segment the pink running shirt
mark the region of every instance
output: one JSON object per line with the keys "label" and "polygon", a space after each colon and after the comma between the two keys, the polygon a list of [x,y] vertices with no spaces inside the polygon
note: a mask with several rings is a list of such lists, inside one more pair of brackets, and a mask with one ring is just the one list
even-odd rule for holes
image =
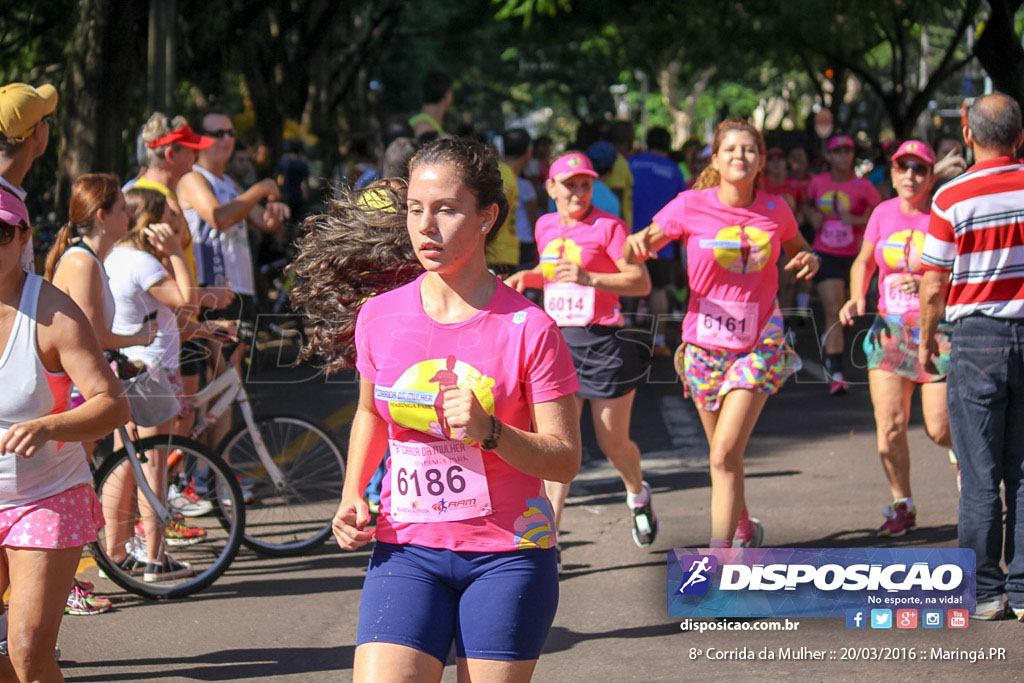
{"label": "pink running shirt", "polygon": [[797,235],[797,223],[785,198],[758,191],[752,204],[746,207],[727,207],[719,201],[716,187],[698,191],[692,190],[681,193],[652,219],[668,237],[685,239],[691,296],[683,323],[683,341],[706,348],[733,351],[747,351],[755,346],[776,307],[775,299],[778,287],[778,262],[781,245]]}
{"label": "pink running shirt", "polygon": [[840,256],[856,256],[859,252],[865,226],[850,226],[842,223],[835,208],[836,202],[841,202],[853,216],[864,216],[880,202],[880,197],[875,187],[867,180],[854,177],[842,183],[832,181],[830,172],[813,176],[807,190],[807,197],[824,215],[822,226],[816,233],[813,247],[816,252]]}
{"label": "pink running shirt", "polygon": [[[380,541],[462,551],[495,552],[554,547],[556,540],[552,511],[539,478],[523,473],[492,452],[482,452],[485,495],[489,495],[488,514],[455,521],[430,521],[466,504],[466,492],[474,486],[469,473],[454,468],[442,455],[478,445],[445,423],[437,389],[456,379],[458,387],[472,388],[485,409],[506,424],[525,430],[531,430],[531,406],[575,393],[579,389],[575,368],[559,329],[541,309],[500,281],[488,305],[467,321],[448,324],[437,323],[424,312],[420,296],[423,275],[411,283],[368,300],[359,311],[356,328],[357,369],[363,379],[375,385],[375,408],[388,425],[389,439],[393,442],[381,496],[381,511],[375,536]],[[433,505],[413,511],[424,521],[399,521],[394,518],[393,507],[393,478],[401,488],[439,494]],[[404,451],[425,448],[426,443],[441,454],[423,471],[392,472],[395,448]]]}
{"label": "pink running shirt", "polygon": [[917,294],[906,294],[893,286],[895,278],[904,273],[923,274],[921,256],[928,229],[930,212],[909,215],[900,210],[900,199],[896,197],[879,204],[871,215],[863,239],[874,246],[874,256],[878,269],[879,296],[878,311],[895,322],[908,322],[915,325],[919,323],[919,300]]}
{"label": "pink running shirt", "polygon": [[[625,241],[630,232],[623,221],[614,215],[592,206],[584,218],[572,226],[563,226],[557,212],[547,213],[538,218],[535,228],[535,235],[545,280],[552,281],[556,262],[563,257],[589,272],[598,273],[616,273],[620,271],[614,262],[621,258]],[[622,324],[619,296],[599,289],[594,291],[594,314],[592,322],[599,325],[618,326]]]}

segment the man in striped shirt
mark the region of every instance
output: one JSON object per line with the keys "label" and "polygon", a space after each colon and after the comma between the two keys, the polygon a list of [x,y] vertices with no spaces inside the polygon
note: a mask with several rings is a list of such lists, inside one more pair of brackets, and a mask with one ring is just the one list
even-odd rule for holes
{"label": "man in striped shirt", "polygon": [[[974,549],[977,560],[977,618],[994,619],[1006,614],[1006,595],[1015,616],[1024,621],[1024,380],[1024,167],[1015,157],[1024,140],[1020,107],[1011,97],[998,93],[980,98],[971,106],[963,133],[968,146],[973,147],[976,163],[966,173],[943,186],[935,195],[922,259],[926,272],[920,285],[921,327],[920,361],[932,373],[938,350],[933,334],[943,315],[954,324],[947,390],[951,434],[963,477],[957,529],[960,547]],[[1003,509],[999,484],[1005,484],[1006,522],[1004,551]],[[1006,573],[999,567],[1005,553]]]}

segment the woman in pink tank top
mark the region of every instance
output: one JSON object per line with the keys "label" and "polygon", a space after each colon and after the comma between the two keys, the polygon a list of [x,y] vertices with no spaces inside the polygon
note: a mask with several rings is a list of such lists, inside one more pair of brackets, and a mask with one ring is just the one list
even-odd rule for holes
{"label": "woman in pink tank top", "polygon": [[[88,319],[68,297],[38,276],[23,272],[19,257],[31,237],[24,205],[10,194],[0,194],[0,378],[0,457],[0,593],[11,587],[8,647],[10,658],[0,658],[0,680],[60,680],[60,672],[53,653],[68,594],[85,543],[96,539],[95,530],[104,523],[79,441],[100,438],[128,420],[128,407],[120,386],[106,364]],[[71,382],[78,387],[85,400],[81,406],[67,411]]]}

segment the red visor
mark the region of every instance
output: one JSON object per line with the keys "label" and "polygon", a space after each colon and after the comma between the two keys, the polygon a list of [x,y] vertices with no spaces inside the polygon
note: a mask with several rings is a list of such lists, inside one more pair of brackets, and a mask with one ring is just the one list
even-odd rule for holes
{"label": "red visor", "polygon": [[199,135],[193,132],[189,125],[186,124],[177,129],[157,138],[151,142],[147,143],[148,147],[153,149],[175,143],[190,148],[198,150],[206,149],[214,143],[214,139],[209,137]]}

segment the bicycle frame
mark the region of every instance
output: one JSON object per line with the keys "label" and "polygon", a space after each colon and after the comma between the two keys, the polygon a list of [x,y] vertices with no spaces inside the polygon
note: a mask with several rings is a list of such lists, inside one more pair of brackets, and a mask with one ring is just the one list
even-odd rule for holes
{"label": "bicycle frame", "polygon": [[285,487],[285,478],[271,456],[262,435],[257,426],[251,404],[240,377],[234,366],[228,364],[225,371],[193,396],[187,399],[188,404],[196,413],[196,421],[190,433],[191,438],[196,439],[211,423],[228,415],[232,405],[237,402],[261,462],[266,469],[276,489],[281,490]]}
{"label": "bicycle frame", "polygon": [[152,489],[142,469],[142,459],[136,450],[133,441],[130,437],[125,426],[120,426],[117,430],[123,445],[129,455],[128,461],[135,479],[136,485],[142,492],[144,496],[158,516],[160,523],[166,525],[172,520],[172,515],[167,505],[162,502],[159,497]]}

